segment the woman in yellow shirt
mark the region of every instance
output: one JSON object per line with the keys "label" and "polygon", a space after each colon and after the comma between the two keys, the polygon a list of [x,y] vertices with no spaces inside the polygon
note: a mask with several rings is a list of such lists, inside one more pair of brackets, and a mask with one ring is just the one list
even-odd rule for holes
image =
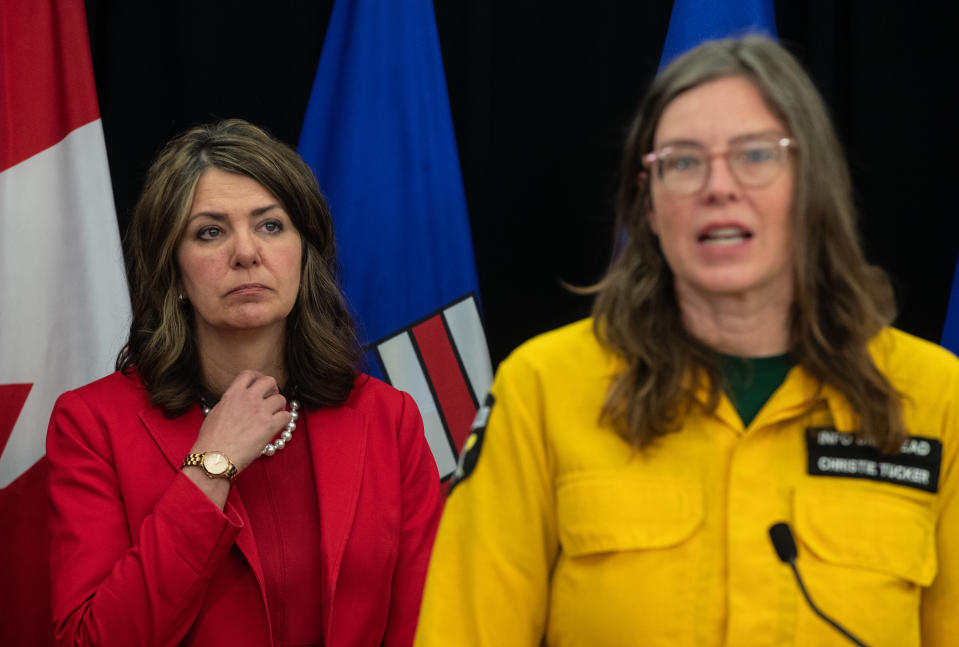
{"label": "woman in yellow shirt", "polygon": [[463,454],[434,548],[417,636],[417,646],[808,645],[848,644],[846,638],[813,613],[768,539],[770,525],[788,522],[798,545],[797,567],[814,602],[850,632],[868,645],[959,645],[959,361],[945,350],[888,327],[895,309],[884,273],[866,263],[859,243],[846,163],[821,98],[793,56],[769,39],[752,37],[706,43],[676,60],[657,77],[632,123],[625,149],[617,210],[622,233],[607,276],[597,287],[593,318],[532,339],[504,361]]}

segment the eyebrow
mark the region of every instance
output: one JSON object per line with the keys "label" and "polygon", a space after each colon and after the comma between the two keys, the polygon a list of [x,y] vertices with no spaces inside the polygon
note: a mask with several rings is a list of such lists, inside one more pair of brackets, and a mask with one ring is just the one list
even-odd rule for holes
{"label": "eyebrow", "polygon": [[[226,213],[214,211],[200,211],[189,216],[189,221],[202,217],[207,217],[217,221],[226,220],[228,216]],[[255,217],[260,216],[272,210],[280,207],[279,203],[273,203],[257,208],[251,211],[251,215]]]}
{"label": "eyebrow", "polygon": [[[786,137],[790,136],[780,131],[771,129],[762,131],[747,133],[734,137],[729,140],[729,144],[734,144],[749,140],[769,137],[770,138],[776,138]],[[667,140],[654,148],[655,152],[671,146],[695,146],[703,148],[707,147],[701,141],[690,139],[676,138]]]}

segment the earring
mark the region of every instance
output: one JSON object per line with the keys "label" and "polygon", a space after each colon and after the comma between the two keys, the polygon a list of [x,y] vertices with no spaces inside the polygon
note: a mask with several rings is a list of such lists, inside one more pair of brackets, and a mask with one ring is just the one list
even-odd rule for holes
{"label": "earring", "polygon": [[178,293],[178,297],[177,297],[180,304],[182,304],[186,302],[186,300],[182,293]]}

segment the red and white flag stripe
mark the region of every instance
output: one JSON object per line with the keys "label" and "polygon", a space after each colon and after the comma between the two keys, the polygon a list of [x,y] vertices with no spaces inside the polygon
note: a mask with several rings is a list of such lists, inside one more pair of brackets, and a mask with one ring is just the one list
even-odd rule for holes
{"label": "red and white flag stripe", "polygon": [[0,4],[0,150],[0,488],[8,486],[43,456],[46,427],[54,400],[61,393],[108,373],[128,327],[130,311],[102,127],[100,122],[82,0],[3,0]]}
{"label": "red and white flag stripe", "polygon": [[0,0],[0,529],[0,645],[43,647],[53,644],[48,568],[47,479],[48,462],[43,459],[48,418],[57,395],[108,373],[129,324],[130,312],[104,141],[96,97],[83,0]]}
{"label": "red and white flag stripe", "polygon": [[492,382],[492,370],[487,349],[485,334],[474,297],[471,293],[447,305],[423,319],[375,343],[374,347],[385,378],[394,386],[409,393],[415,400],[423,418],[426,436],[441,476],[445,479],[455,470],[457,454],[468,434],[474,417]]}

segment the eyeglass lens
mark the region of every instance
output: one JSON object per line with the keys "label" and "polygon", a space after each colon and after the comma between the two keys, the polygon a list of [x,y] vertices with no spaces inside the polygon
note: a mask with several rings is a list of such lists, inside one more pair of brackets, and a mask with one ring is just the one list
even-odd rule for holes
{"label": "eyeglass lens", "polygon": [[[683,144],[669,147],[658,155],[658,173],[666,190],[678,194],[690,194],[700,191],[705,185],[711,169],[711,158],[715,155],[710,155],[705,148],[695,145]],[[750,141],[732,146],[723,155],[734,178],[743,185],[754,187],[762,186],[772,181],[783,167],[786,156],[786,146],[779,141]]]}

